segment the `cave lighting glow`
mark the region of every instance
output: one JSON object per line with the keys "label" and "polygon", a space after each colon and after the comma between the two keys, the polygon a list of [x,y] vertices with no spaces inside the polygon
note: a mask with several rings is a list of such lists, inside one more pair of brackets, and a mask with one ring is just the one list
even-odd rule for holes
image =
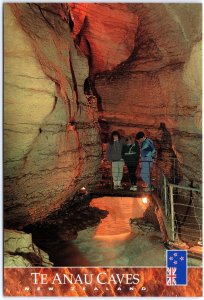
{"label": "cave lighting glow", "polygon": [[143,197],[142,200],[143,203],[146,204],[148,203],[148,198],[147,197]]}
{"label": "cave lighting glow", "polygon": [[100,198],[96,198],[91,201],[91,205],[103,210],[107,210],[109,213],[106,218],[102,219],[100,223],[96,229],[94,238],[104,240],[108,243],[112,241],[122,241],[128,238],[132,237],[132,229],[130,223],[130,219],[138,218],[142,218],[148,206],[148,202],[146,197],[146,201],[141,200],[144,198],[126,197],[104,197]]}

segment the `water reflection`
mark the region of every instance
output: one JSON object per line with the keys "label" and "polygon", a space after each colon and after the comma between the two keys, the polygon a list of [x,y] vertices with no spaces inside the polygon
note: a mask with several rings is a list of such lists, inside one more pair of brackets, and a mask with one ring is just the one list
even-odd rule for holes
{"label": "water reflection", "polygon": [[140,198],[118,197],[104,197],[91,200],[91,206],[110,211],[108,215],[98,226],[89,228],[78,232],[77,240],[63,241],[53,238],[44,250],[49,253],[50,259],[55,265],[60,267],[73,266],[105,266],[109,267],[142,266],[165,266],[166,262],[166,250],[162,242],[161,232],[153,229],[148,232],[144,232],[134,225],[129,223],[131,218],[142,218],[146,219],[149,213],[154,213],[150,205],[150,199],[147,199],[147,203]]}
{"label": "water reflection", "polygon": [[130,224],[130,218],[142,218],[149,206],[149,198],[146,204],[141,198],[119,197],[103,197],[101,198],[93,199],[90,206],[109,211],[108,217],[104,218],[98,226],[89,228],[78,232],[78,235],[76,240],[59,243],[50,248],[49,252],[50,258],[55,264],[55,266],[105,266],[109,267],[118,266],[165,266],[165,249],[162,244],[161,233],[158,231],[153,231],[149,233],[145,233],[139,230]]}
{"label": "water reflection", "polygon": [[104,219],[102,221],[97,228],[95,234],[95,238],[108,239],[115,239],[122,240],[128,238],[131,234],[130,218],[142,218],[146,209],[148,205],[143,203],[140,198],[124,197],[103,197],[101,198],[92,199],[91,206],[95,206],[103,210],[107,210],[109,212],[108,216]]}
{"label": "water reflection", "polygon": [[95,228],[90,228],[79,232],[77,239],[73,241],[73,244],[90,263],[90,265],[99,266],[165,266],[165,250],[162,244],[161,236],[161,232],[151,232],[150,234],[138,233],[130,224],[130,218],[142,218],[149,204],[149,200],[145,204],[141,198],[119,197],[103,197],[101,198],[93,199],[90,205],[109,211],[109,215]]}

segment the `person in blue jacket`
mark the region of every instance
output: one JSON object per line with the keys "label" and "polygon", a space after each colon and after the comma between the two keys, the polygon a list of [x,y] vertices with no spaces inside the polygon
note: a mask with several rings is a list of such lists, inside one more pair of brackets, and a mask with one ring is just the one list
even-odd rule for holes
{"label": "person in blue jacket", "polygon": [[136,138],[140,144],[141,146],[141,154],[142,162],[141,173],[140,175],[143,181],[145,182],[146,186],[144,190],[144,191],[148,192],[153,190],[153,188],[151,185],[151,177],[150,179],[151,174],[151,170],[153,163],[154,160],[156,156],[156,152],[155,147],[153,141],[145,136],[144,131],[143,133],[142,131],[137,133]]}

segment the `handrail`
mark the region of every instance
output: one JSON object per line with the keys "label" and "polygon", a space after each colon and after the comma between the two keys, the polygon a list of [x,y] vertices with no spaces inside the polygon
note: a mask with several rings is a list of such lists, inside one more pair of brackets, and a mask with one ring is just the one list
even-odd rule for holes
{"label": "handrail", "polygon": [[[197,195],[200,199],[200,195],[202,195],[202,189],[193,187],[193,183],[191,183],[191,186],[187,186],[179,185],[180,179],[179,174],[179,170],[175,164],[173,166],[173,178],[171,170],[167,168],[165,175],[165,165],[160,164],[161,160],[160,159],[152,160],[150,158],[146,158],[146,160],[140,158],[139,162],[144,162],[150,165],[149,169],[145,170],[150,176],[150,185],[156,188],[157,195],[161,200],[163,213],[166,218],[166,227],[168,232],[168,236],[172,242],[177,242],[180,240],[185,242],[185,237],[189,237],[189,239],[196,238],[198,242],[202,241],[202,227],[200,213],[202,209],[202,204],[194,203],[194,193],[200,193]],[[179,163],[176,158],[168,158],[167,161],[174,161]],[[184,195],[190,200],[186,199],[186,203],[182,203]],[[192,227],[193,233],[189,233],[186,229]],[[153,179],[151,175],[151,168],[153,170]],[[182,190],[187,192],[182,194]],[[182,206],[179,211],[178,206]],[[182,213],[178,213],[182,208]],[[189,223],[194,225],[189,227]],[[192,218],[196,220],[192,222]],[[194,210],[189,212],[189,209]],[[184,236],[184,239],[181,238]]]}
{"label": "handrail", "polygon": [[202,209],[201,210],[203,209],[200,207],[195,206],[181,203],[174,203],[174,206],[183,206],[190,207],[198,209]]}
{"label": "handrail", "polygon": [[172,186],[174,188],[178,188],[190,191],[193,191],[202,193],[202,190],[191,187],[182,186],[169,183],[168,182],[169,187]]}
{"label": "handrail", "polygon": [[[182,196],[182,190],[189,193],[190,193],[190,200],[193,196],[193,192],[198,193],[202,195],[202,189],[193,187],[180,185],[173,182],[172,184],[164,173],[163,168],[156,163],[156,176],[160,176],[156,179],[160,181],[158,181],[157,192],[159,196],[163,202],[164,206],[164,213],[167,218],[170,231],[169,233],[169,237],[172,242],[179,241],[184,235],[184,241],[186,237],[195,239],[196,237],[200,241],[202,240],[201,235],[202,237],[202,230],[200,222],[202,218],[197,214],[197,210],[200,211],[202,210],[202,207],[196,206],[190,202],[188,204],[182,203],[175,203],[174,193],[177,189],[177,196]],[[197,229],[193,228],[193,235],[184,231],[180,228],[189,228],[189,225],[185,226],[185,221],[178,221],[177,217],[181,218],[182,216],[186,219],[187,214],[189,218],[194,218],[197,220],[193,224],[199,227]],[[184,207],[194,209],[194,215],[188,214],[188,210],[182,214],[178,213],[176,207],[181,205]]]}

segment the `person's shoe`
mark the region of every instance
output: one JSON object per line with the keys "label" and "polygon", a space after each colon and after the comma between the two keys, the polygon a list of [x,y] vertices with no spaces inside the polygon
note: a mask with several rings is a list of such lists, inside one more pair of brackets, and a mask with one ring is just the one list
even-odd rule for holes
{"label": "person's shoe", "polygon": [[134,186],[131,186],[130,189],[130,191],[133,191],[134,190]]}
{"label": "person's shoe", "polygon": [[133,190],[132,188],[133,191],[137,191],[137,186],[135,185],[132,186]]}
{"label": "person's shoe", "polygon": [[124,189],[122,185],[120,185],[119,184],[118,189],[123,190]]}
{"label": "person's shoe", "polygon": [[116,190],[118,189],[118,185],[117,181],[114,181],[113,184],[113,189]]}
{"label": "person's shoe", "polygon": [[144,192],[150,192],[154,190],[154,188],[150,186],[144,188]]}

